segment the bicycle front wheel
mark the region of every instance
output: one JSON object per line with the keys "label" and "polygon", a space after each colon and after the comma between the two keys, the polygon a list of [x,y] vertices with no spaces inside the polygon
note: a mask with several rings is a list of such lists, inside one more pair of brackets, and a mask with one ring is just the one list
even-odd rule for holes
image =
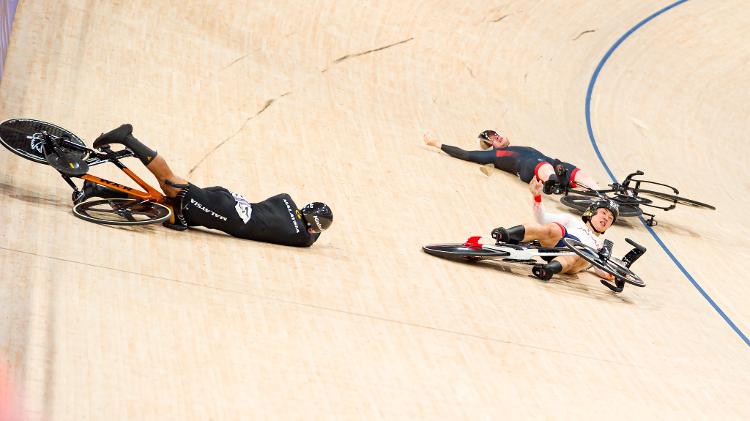
{"label": "bicycle front wheel", "polygon": [[563,240],[567,247],[580,257],[598,268],[614,276],[618,279],[639,287],[644,287],[646,284],[641,278],[630,270],[621,260],[614,257],[603,259],[596,250],[576,240],[569,238]]}
{"label": "bicycle front wheel", "polygon": [[160,223],[165,221],[171,216],[171,211],[169,207],[155,202],[129,198],[111,198],[109,199],[92,200],[76,204],[73,208],[73,212],[75,216],[87,221],[100,224],[115,225],[140,225]]}

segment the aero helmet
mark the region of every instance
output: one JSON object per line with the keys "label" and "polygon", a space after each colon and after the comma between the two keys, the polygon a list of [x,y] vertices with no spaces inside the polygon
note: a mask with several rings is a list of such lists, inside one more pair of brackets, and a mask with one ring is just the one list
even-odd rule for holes
{"label": "aero helmet", "polygon": [[590,204],[586,210],[582,215],[582,220],[586,223],[590,221],[591,217],[595,214],[598,209],[603,208],[608,209],[613,215],[613,225],[616,220],[619,214],[619,205],[614,201],[610,199],[601,199],[595,201]]}
{"label": "aero helmet", "polygon": [[332,210],[325,204],[321,202],[312,202],[303,207],[301,211],[303,217],[308,227],[317,232],[320,232],[330,227],[333,220]]}
{"label": "aero helmet", "polygon": [[480,147],[483,149],[488,149],[493,146],[492,145],[492,141],[490,140],[490,136],[499,136],[499,135],[496,131],[492,130],[485,130],[478,135],[478,139],[480,143]]}

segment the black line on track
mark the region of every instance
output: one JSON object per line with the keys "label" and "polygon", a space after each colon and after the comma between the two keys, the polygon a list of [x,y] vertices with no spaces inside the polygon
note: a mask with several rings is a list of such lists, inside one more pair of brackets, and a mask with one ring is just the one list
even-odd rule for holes
{"label": "black line on track", "polygon": [[487,341],[558,354],[594,361],[641,368],[648,368],[642,366],[617,360],[595,357],[571,352],[567,352],[533,345],[524,344],[507,340],[448,329],[374,315],[362,313],[284,299],[231,288],[221,287],[159,276],[78,261],[7,248],[0,246],[1,250],[29,255],[63,262],[104,269],[156,279],[162,280],[179,284],[227,293],[237,294],[290,305],[309,308],[334,313],[344,314],[350,316],[395,324],[469,338]]}

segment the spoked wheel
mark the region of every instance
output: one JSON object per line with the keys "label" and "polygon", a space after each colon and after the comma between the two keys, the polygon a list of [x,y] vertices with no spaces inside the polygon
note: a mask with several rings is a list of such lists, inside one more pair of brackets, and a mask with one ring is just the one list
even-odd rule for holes
{"label": "spoked wheel", "polygon": [[648,190],[639,190],[639,194],[642,194],[666,201],[672,202],[684,205],[700,208],[704,208],[708,209],[715,210],[714,206],[683,197],[681,197],[671,194]]}
{"label": "spoked wheel", "polygon": [[[570,195],[560,197],[560,202],[565,205],[581,212],[585,211],[591,203],[599,200],[599,197],[594,196]],[[641,215],[642,211],[639,207],[639,202],[634,202],[623,196],[622,198],[618,196],[613,199],[619,206],[619,217],[636,217]]]}
{"label": "spoked wheel", "polygon": [[74,215],[87,221],[101,224],[116,225],[140,225],[160,223],[168,219],[171,214],[170,208],[164,205],[154,202],[128,198],[112,198],[108,199],[92,200],[77,204],[73,208]]}
{"label": "spoked wheel", "polygon": [[579,241],[569,238],[565,238],[564,243],[576,254],[596,267],[614,276],[618,279],[639,287],[644,287],[646,284],[641,278],[630,270],[621,260],[611,256],[605,259],[601,257],[597,251]]}

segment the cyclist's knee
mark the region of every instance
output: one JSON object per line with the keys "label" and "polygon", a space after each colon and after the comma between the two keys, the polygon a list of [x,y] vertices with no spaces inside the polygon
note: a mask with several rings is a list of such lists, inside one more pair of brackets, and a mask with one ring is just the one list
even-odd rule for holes
{"label": "cyclist's knee", "polygon": [[564,230],[559,224],[555,223],[551,223],[546,225],[545,226],[546,234],[547,238],[551,241],[557,242],[564,237]]}
{"label": "cyclist's knee", "polygon": [[542,181],[546,181],[550,175],[554,173],[554,168],[549,162],[543,161],[537,164],[534,171],[535,176]]}

